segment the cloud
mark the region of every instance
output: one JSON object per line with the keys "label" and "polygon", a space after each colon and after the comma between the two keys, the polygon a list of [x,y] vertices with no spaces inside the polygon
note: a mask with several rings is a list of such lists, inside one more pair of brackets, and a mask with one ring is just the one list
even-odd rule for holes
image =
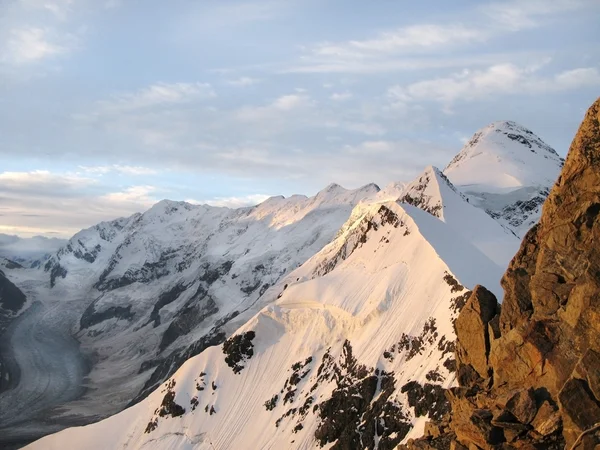
{"label": "cloud", "polygon": [[481,11],[492,20],[493,23],[507,30],[516,31],[540,26],[548,16],[554,16],[583,8],[592,5],[594,1],[586,0],[508,0],[510,1],[496,2],[487,4],[480,7]]}
{"label": "cloud", "polygon": [[75,175],[65,174],[58,175],[44,170],[37,170],[28,172],[0,172],[0,189],[20,194],[35,194],[39,196],[51,196],[55,194],[70,191],[76,192],[84,188],[94,185],[96,181],[92,179]]}
{"label": "cloud", "polygon": [[5,63],[18,65],[31,63],[68,52],[70,48],[64,43],[58,43],[48,30],[36,27],[25,27],[11,30],[3,54],[2,61]]}
{"label": "cloud", "polygon": [[344,101],[349,99],[353,97],[352,93],[348,92],[342,92],[338,93],[333,93],[330,97],[331,100],[336,101]]}
{"label": "cloud", "polygon": [[590,86],[600,85],[600,74],[596,68],[579,68],[559,73],[553,76],[541,76],[537,74],[541,66],[537,65],[524,67],[519,67],[513,64],[497,64],[482,70],[464,70],[446,77],[442,77],[421,81],[404,86],[397,85],[390,88],[387,93],[393,101],[401,104],[418,101],[436,101],[449,104],[459,101],[473,101],[501,95],[533,94],[556,91],[574,89],[585,85]]}
{"label": "cloud", "polygon": [[184,103],[216,97],[216,94],[210,84],[197,82],[195,83],[157,83],[131,93],[116,94],[109,100],[102,101],[98,104],[101,110],[108,111],[130,111],[164,105]]}
{"label": "cloud", "polygon": [[260,194],[252,194],[245,196],[223,197],[217,197],[213,199],[209,200],[202,201],[190,200],[185,200],[189,203],[196,204],[207,204],[211,206],[225,207],[234,208],[238,208],[248,206],[253,206],[261,203],[266,200],[272,196]]}
{"label": "cloud", "polygon": [[355,40],[339,43],[326,43],[317,45],[312,51],[316,56],[335,57],[343,57],[371,59],[382,54],[386,55],[402,53],[415,53],[423,50],[438,49],[446,46],[467,43],[474,41],[480,41],[485,38],[485,34],[480,30],[469,28],[462,25],[452,25],[418,24],[383,33],[372,39],[362,40]]}
{"label": "cloud", "polygon": [[301,110],[305,111],[314,106],[314,102],[308,95],[302,94],[291,94],[281,96],[277,98],[269,104],[262,106],[248,106],[238,109],[235,115],[241,121],[253,122],[260,121],[281,119],[283,114]]}
{"label": "cloud", "polygon": [[239,87],[245,87],[249,86],[254,85],[260,82],[260,80],[258,79],[253,78],[249,77],[240,77],[240,78],[232,80],[228,80],[226,83],[232,86]]}
{"label": "cloud", "polygon": [[586,8],[598,7],[598,2],[591,0],[508,0],[488,3],[461,12],[460,16],[448,15],[437,23],[416,23],[377,33],[371,38],[319,43],[303,47],[299,59],[283,68],[280,73],[377,73],[455,67],[477,64],[477,59],[483,57],[486,61],[478,64],[489,64],[494,62],[493,56],[483,52],[473,53],[471,49],[493,45],[505,36],[525,30],[558,22],[568,13]]}
{"label": "cloud", "polygon": [[113,164],[114,165],[98,166],[79,166],[79,169],[86,173],[97,175],[104,175],[109,173],[114,172],[125,175],[137,176],[142,175],[152,175],[157,173],[157,170],[146,167],[138,166],[133,166]]}
{"label": "cloud", "polygon": [[555,86],[560,89],[574,89],[589,86],[596,86],[600,85],[600,71],[596,68],[580,68],[576,69],[565,71],[556,75],[554,79]]}
{"label": "cloud", "polygon": [[151,194],[156,191],[156,187],[145,185],[125,187],[119,190],[106,191],[107,187],[99,185],[97,180],[75,175],[38,170],[29,172],[0,172],[0,231],[22,235],[57,235],[68,237],[83,228],[91,226],[101,221],[110,220],[145,210],[157,201]]}
{"label": "cloud", "polygon": [[353,72],[369,73],[396,70],[404,70],[419,67],[423,64],[440,64],[433,61],[423,61],[422,57],[415,59],[415,55],[428,55],[446,49],[468,44],[485,41],[489,35],[488,31],[480,27],[470,27],[460,24],[445,25],[435,24],[416,24],[389,31],[382,32],[370,39],[358,40],[351,40],[343,42],[325,42],[306,48],[299,64],[293,64],[282,72],[302,73]]}

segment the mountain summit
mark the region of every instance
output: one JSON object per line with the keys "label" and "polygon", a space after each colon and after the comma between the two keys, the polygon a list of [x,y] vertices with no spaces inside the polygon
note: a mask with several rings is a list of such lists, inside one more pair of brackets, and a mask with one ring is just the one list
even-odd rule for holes
{"label": "mountain summit", "polygon": [[558,155],[556,151],[530,130],[512,121],[498,121],[479,130],[448,165],[444,170],[444,174],[466,195],[473,204],[483,209],[520,237],[538,220],[541,213],[541,205],[546,198],[563,165],[564,160]]}

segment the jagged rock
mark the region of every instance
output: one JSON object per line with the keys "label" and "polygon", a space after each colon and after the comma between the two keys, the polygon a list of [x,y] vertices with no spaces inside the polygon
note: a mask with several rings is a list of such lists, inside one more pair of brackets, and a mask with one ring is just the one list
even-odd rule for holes
{"label": "jagged rock", "polygon": [[472,414],[470,419],[476,430],[475,439],[475,444],[483,448],[487,446],[486,444],[496,445],[502,443],[504,440],[504,436],[502,430],[492,424],[493,415],[491,411],[487,409],[476,409]]}
{"label": "jagged rock", "polygon": [[596,400],[600,401],[600,354],[593,350],[589,349],[582,358],[575,369],[575,375],[579,378],[586,380],[589,388],[593,394]]}
{"label": "jagged rock", "polygon": [[587,382],[577,379],[569,379],[559,394],[560,406],[564,416],[577,427],[581,430],[585,430],[590,428],[600,422],[600,406],[591,393]]}
{"label": "jagged rock", "polygon": [[471,387],[481,383],[483,379],[471,365],[463,364],[459,366],[457,373],[457,380],[460,386]]}
{"label": "jagged rock", "polygon": [[513,395],[507,403],[506,408],[521,424],[529,424],[535,418],[537,411],[533,388],[532,390],[531,388],[526,390],[522,390]]}
{"label": "jagged rock", "polygon": [[475,291],[456,321],[458,376],[459,388],[452,388],[447,395],[452,407],[451,429],[460,443],[470,448],[494,449],[499,448],[592,449],[600,443],[600,431],[594,427],[600,422],[600,98],[589,110],[572,144],[561,175],[546,201],[540,222],[527,233],[518,252],[511,262],[502,280],[505,293],[499,317],[493,318],[496,311],[491,301],[484,303]]}
{"label": "jagged rock", "polygon": [[459,365],[470,365],[482,378],[486,378],[488,374],[488,356],[490,348],[488,328],[488,324],[498,312],[498,303],[494,295],[484,287],[480,286],[476,286],[457,320],[455,325],[458,342],[456,354]]}
{"label": "jagged rock", "polygon": [[454,440],[453,440],[450,445],[450,450],[468,450],[468,447],[465,446]]}
{"label": "jagged rock", "polygon": [[438,423],[432,422],[427,422],[424,427],[424,436],[429,437],[436,438],[442,435],[444,431],[444,429],[442,425]]}
{"label": "jagged rock", "polygon": [[557,431],[561,426],[562,419],[556,408],[551,405],[548,401],[544,401],[540,407],[534,419],[531,423],[535,431],[543,436],[547,436]]}

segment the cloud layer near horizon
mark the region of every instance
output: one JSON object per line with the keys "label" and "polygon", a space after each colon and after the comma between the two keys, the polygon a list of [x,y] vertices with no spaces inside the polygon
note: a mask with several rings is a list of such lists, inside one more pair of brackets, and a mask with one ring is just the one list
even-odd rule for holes
{"label": "cloud layer near horizon", "polygon": [[382,186],[393,181],[408,181],[427,165],[444,166],[477,129],[493,121],[510,118],[530,128],[564,155],[585,108],[594,100],[600,86],[600,36],[595,19],[600,11],[600,4],[592,0],[503,0],[487,3],[467,1],[406,5],[335,0],[315,1],[226,0],[218,3],[148,2],[143,6],[123,0],[10,0],[0,5],[0,154],[4,163],[0,170],[0,232],[68,236],[87,225],[144,210],[162,197],[236,207],[258,202],[273,194],[314,193],[332,181],[351,188],[373,182]]}

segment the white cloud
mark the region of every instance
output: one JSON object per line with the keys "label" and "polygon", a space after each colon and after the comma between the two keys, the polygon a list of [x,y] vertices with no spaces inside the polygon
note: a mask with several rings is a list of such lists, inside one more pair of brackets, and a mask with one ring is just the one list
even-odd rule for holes
{"label": "white cloud", "polygon": [[[437,58],[442,61],[432,60],[423,60],[423,55],[430,55],[443,50],[473,43],[485,41],[489,36],[489,31],[481,27],[470,27],[460,24],[445,25],[435,24],[416,24],[394,30],[383,32],[370,39],[321,43],[306,49],[299,63],[284,69],[282,73],[317,73],[340,72],[370,73],[421,68],[423,64],[435,67],[448,64],[449,58]],[[420,58],[413,58],[418,54]]]}
{"label": "white cloud", "polygon": [[34,27],[26,27],[24,28],[14,29],[10,32],[2,60],[5,63],[20,65],[35,62],[53,56],[67,52],[70,48],[54,41],[52,37],[48,31],[42,28]]}
{"label": "white cloud", "polygon": [[336,101],[344,101],[349,99],[353,97],[352,93],[348,92],[342,92],[338,93],[333,93],[330,97],[331,100]]}
{"label": "white cloud", "polygon": [[555,80],[556,86],[563,89],[571,89],[589,86],[596,86],[600,85],[600,71],[596,68],[579,68],[577,69],[569,70],[556,75]]}
{"label": "white cloud", "polygon": [[36,189],[39,189],[39,194],[43,196],[45,192],[49,193],[67,189],[79,189],[87,187],[95,183],[95,180],[89,178],[68,174],[55,174],[45,170],[36,170],[28,172],[4,172],[0,173],[0,188],[7,189],[17,192],[27,192],[32,186]]}
{"label": "white cloud", "polygon": [[99,166],[79,166],[79,169],[86,173],[97,175],[103,175],[107,174],[111,172],[115,172],[126,175],[138,176],[139,175],[149,175],[156,174],[157,170],[146,167],[139,166],[135,166],[123,165],[113,164],[115,165]]}
{"label": "white cloud", "polygon": [[157,189],[153,186],[144,185],[140,186],[132,186],[120,192],[114,192],[103,195],[99,197],[101,199],[123,205],[131,204],[132,206],[143,205],[149,207],[156,201],[148,195]]}
{"label": "white cloud", "polygon": [[483,70],[467,70],[444,77],[421,81],[404,86],[397,85],[390,88],[388,94],[393,101],[402,104],[414,101],[436,101],[447,104],[459,101],[467,101],[480,100],[491,96],[547,92],[574,89],[585,85],[589,86],[600,85],[600,74],[596,68],[580,68],[559,73],[553,76],[543,76],[536,75],[542,65],[519,67],[513,64],[498,64]]}
{"label": "white cloud", "polygon": [[247,106],[239,109],[235,114],[238,119],[244,121],[259,121],[280,119],[282,114],[289,113],[295,111],[305,111],[314,106],[314,101],[308,95],[300,94],[290,94],[279,97],[270,103],[264,106]]}
{"label": "white cloud", "polygon": [[491,3],[485,5],[480,8],[483,13],[489,17],[492,21],[505,30],[518,31],[529,28],[533,28],[541,25],[543,19],[549,16],[554,16],[579,9],[583,7],[592,5],[594,1],[588,0],[511,0],[507,1]]}
{"label": "white cloud", "polygon": [[320,44],[311,51],[316,55],[330,57],[345,57],[371,59],[381,54],[413,53],[421,50],[436,49],[450,45],[454,45],[484,40],[486,34],[480,30],[466,27],[462,25],[448,25],[423,24],[414,25],[383,33],[372,39],[347,41],[349,42]]}
{"label": "white cloud", "polygon": [[249,77],[241,77],[233,80],[229,80],[228,79],[227,84],[238,87],[245,87],[249,86],[254,85],[260,82],[260,80],[258,79],[253,78]]}
{"label": "white cloud", "polygon": [[131,93],[116,94],[109,100],[99,102],[99,106],[106,111],[129,111],[153,107],[163,105],[183,103],[217,97],[211,85],[207,83],[179,83],[158,83]]}
{"label": "white cloud", "polygon": [[41,234],[68,237],[83,228],[91,226],[101,221],[110,220],[146,210],[157,201],[152,195],[156,188],[148,185],[130,186],[117,191],[106,193],[106,187],[99,184],[97,179],[75,175],[38,170],[29,172],[0,172],[0,196],[2,200],[0,207],[0,230],[21,235]]}

